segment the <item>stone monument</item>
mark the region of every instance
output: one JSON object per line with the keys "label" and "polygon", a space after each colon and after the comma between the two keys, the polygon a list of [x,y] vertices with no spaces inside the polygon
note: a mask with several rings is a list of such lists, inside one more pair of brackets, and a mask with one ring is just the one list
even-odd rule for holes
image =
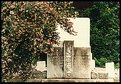
{"label": "stone monument", "polygon": [[[60,44],[58,45],[54,45],[54,52],[50,54],[47,54],[47,67],[45,67],[45,62],[41,61],[37,63],[37,65],[36,69],[40,71],[40,73],[45,72],[47,72],[47,74],[45,77],[45,73],[40,76],[38,76],[38,80],[33,80],[31,81],[49,82],[114,82],[114,64],[113,62],[105,64],[105,68],[95,67],[95,60],[92,59],[92,56],[90,42],[90,19],[88,18],[69,18],[73,23],[74,30],[77,32],[77,36],[71,35],[63,30],[63,28],[62,30],[58,24],[58,30],[56,31],[60,33]],[[116,74],[120,75],[117,73],[116,73]],[[44,61],[46,61],[45,59]],[[118,80],[119,82],[119,79]]]}
{"label": "stone monument", "polygon": [[58,26],[58,30],[56,31],[60,32],[60,44],[59,46],[55,45],[54,48],[54,52],[50,55],[48,55],[47,62],[47,78],[85,78],[90,79],[91,77],[91,61],[92,59],[91,55],[90,38],[90,19],[88,18],[78,18],[72,19],[74,18],[69,18],[73,23],[74,30],[78,32],[76,36],[71,35],[66,32],[60,28],[59,27],[61,26]]}

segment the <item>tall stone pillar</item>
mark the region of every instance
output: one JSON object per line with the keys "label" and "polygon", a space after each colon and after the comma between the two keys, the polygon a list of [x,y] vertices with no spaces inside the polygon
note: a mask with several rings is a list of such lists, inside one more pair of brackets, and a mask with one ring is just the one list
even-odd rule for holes
{"label": "tall stone pillar", "polygon": [[72,53],[74,53],[73,48],[74,50],[74,41],[64,41],[64,78],[73,78],[73,58],[74,54]]}

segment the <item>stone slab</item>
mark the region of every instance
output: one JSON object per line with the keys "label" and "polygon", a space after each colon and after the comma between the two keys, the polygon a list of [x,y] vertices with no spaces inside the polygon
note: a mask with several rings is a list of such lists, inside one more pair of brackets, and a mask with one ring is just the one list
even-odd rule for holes
{"label": "stone slab", "polygon": [[57,26],[57,30],[58,28],[57,32],[61,33],[59,34],[60,38],[60,41],[68,40],[72,40],[73,41],[74,39],[74,47],[90,47],[90,19],[88,18],[74,18],[76,19],[72,18],[67,18],[70,19],[71,22],[73,22],[73,26],[74,30],[78,33],[77,34],[76,36],[72,35],[71,35],[63,30],[64,29],[60,28],[60,25]]}
{"label": "stone slab", "polygon": [[108,77],[110,78],[114,78],[115,76],[114,66],[114,62],[110,62],[105,64],[106,70],[107,74],[108,72]]}
{"label": "stone slab", "polygon": [[56,47],[55,46],[54,51],[51,55],[48,55],[47,60],[47,78],[63,78],[64,65],[64,61],[63,48],[61,47]]}
{"label": "stone slab", "polygon": [[[80,47],[76,47],[72,46],[74,45],[74,42],[72,41],[65,41],[63,42],[64,47],[55,47],[54,52],[52,55],[48,56],[47,63],[47,78],[91,78],[91,59],[92,61],[91,54],[91,48],[89,47],[84,47],[78,48]],[[62,54],[59,53],[64,53]]]}
{"label": "stone slab", "polygon": [[[115,82],[114,79],[30,79],[25,82],[68,82],[73,83],[76,82],[78,83],[81,82],[79,83],[84,82]],[[117,82],[117,81],[116,80],[116,82]]]}
{"label": "stone slab", "polygon": [[44,61],[39,61],[38,60],[37,65],[35,69],[39,71],[46,71],[47,70],[46,66],[46,62]]}
{"label": "stone slab", "polygon": [[74,59],[73,63],[74,61],[73,65],[74,63],[73,68],[74,66],[73,71],[74,75],[73,73],[73,78],[91,78],[91,57],[89,53],[91,53],[91,50],[90,49],[92,48],[88,47],[76,48],[78,47],[74,48]]}

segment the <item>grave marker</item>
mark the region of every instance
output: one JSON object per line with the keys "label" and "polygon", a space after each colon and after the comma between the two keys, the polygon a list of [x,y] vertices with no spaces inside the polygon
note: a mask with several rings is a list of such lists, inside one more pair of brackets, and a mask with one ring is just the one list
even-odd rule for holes
{"label": "grave marker", "polygon": [[92,57],[91,56],[90,39],[90,19],[88,18],[80,18],[72,19],[74,18],[69,18],[73,23],[74,30],[78,32],[76,36],[71,35],[63,30],[64,29],[59,28],[60,27],[58,24],[58,30],[56,31],[61,33],[59,34],[60,38],[60,46],[54,45],[54,53],[48,56],[47,61],[47,78],[91,78],[91,61]]}
{"label": "grave marker", "polygon": [[106,68],[106,72],[108,73],[108,77],[110,78],[114,78],[114,72],[115,74],[114,69],[114,62],[110,62],[105,64]]}

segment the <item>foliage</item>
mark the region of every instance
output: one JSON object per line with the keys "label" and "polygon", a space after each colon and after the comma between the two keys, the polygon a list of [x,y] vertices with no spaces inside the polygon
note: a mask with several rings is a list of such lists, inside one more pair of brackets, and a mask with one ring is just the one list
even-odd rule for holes
{"label": "foliage", "polygon": [[120,61],[119,58],[119,51],[120,53],[119,49],[120,45],[119,44],[119,29],[120,31],[119,22],[120,24],[119,15],[119,10],[120,6],[119,2],[94,2],[92,6],[92,7],[85,9],[81,11],[80,12],[80,16],[87,17],[89,17],[91,22],[91,44],[92,52],[94,56],[92,56],[98,59],[98,61],[102,62],[101,61],[100,59],[104,58],[106,61],[106,59],[110,61],[113,61],[115,64],[119,62]]}
{"label": "foliage", "polygon": [[59,33],[55,31],[58,29],[56,28],[57,24],[60,24],[63,29],[67,32],[74,35],[75,33],[73,27],[72,22],[69,21],[68,17],[76,17],[76,16],[78,13],[74,11],[74,7],[72,7],[73,2],[68,2],[50,1],[37,1],[33,2],[23,1],[18,2],[16,1],[8,1],[4,2],[4,0],[2,3],[1,12],[2,28],[1,34],[2,46],[1,45],[2,51],[2,80],[7,79],[7,76],[9,80],[12,76],[11,74],[14,73],[20,73],[20,77],[23,79],[25,79],[29,77],[31,72],[31,66],[33,62],[34,58],[38,57],[40,54],[42,52],[50,54],[53,50],[53,44],[58,44],[59,42]]}
{"label": "foliage", "polygon": [[120,63],[116,63],[115,66],[116,69],[119,69],[120,67]]}
{"label": "foliage", "polygon": [[111,61],[106,58],[102,57],[98,59],[94,57],[95,63],[98,67],[105,67],[105,63],[109,62]]}

